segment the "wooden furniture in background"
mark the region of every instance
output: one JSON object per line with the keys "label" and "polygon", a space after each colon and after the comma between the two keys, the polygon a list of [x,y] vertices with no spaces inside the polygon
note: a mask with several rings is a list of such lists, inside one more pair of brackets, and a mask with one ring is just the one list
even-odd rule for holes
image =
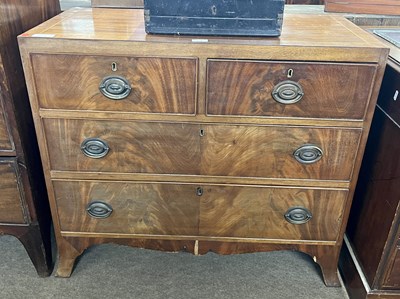
{"label": "wooden furniture in background", "polygon": [[298,250],[309,254],[321,267],[325,282],[329,286],[338,286],[337,262],[369,127],[388,52],[365,32],[343,18],[331,16],[285,15],[281,38],[252,38],[161,36],[144,34],[143,10],[103,9],[73,9],[20,36],[19,40],[43,162],[60,256],[57,274],[63,277],[70,276],[76,258],[90,245],[109,242],[154,249],[204,254],[210,251],[225,254],[277,250]]}
{"label": "wooden furniture in background", "polygon": [[0,32],[0,235],[8,234],[17,237],[25,247],[37,271],[40,276],[47,276],[51,273],[52,267],[50,236],[50,228],[51,220],[43,174],[31,112],[17,42],[17,35],[55,15],[60,11],[58,0],[32,0],[28,1],[18,0],[5,0],[0,4],[0,17],[1,21]]}
{"label": "wooden furniture in background", "polygon": [[374,116],[368,141],[354,198],[354,204],[351,210],[347,232],[348,239],[342,251],[340,261],[340,267],[345,285],[351,299],[370,298],[400,298],[400,187],[400,162],[399,158],[400,146],[400,49],[391,45],[390,58],[385,73],[382,86]]}
{"label": "wooden furniture in background", "polygon": [[372,14],[393,15],[400,15],[400,1],[398,0],[343,0],[325,0],[325,12],[333,12],[356,13]]}

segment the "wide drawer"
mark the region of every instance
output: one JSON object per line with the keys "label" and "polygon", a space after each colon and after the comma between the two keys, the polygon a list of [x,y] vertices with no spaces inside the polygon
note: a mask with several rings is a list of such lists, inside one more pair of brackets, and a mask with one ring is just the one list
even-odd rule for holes
{"label": "wide drawer", "polygon": [[3,151],[9,151],[13,150],[13,148],[8,131],[5,119],[4,111],[3,113],[2,109],[2,105],[1,100],[0,98],[0,152]]}
{"label": "wide drawer", "polygon": [[194,236],[230,238],[249,238],[299,240],[312,240],[335,241],[340,229],[347,191],[290,188],[224,186],[163,183],[105,182],[87,181],[83,182],[65,181],[53,181],[61,230],[65,232],[116,233],[160,235]]}
{"label": "wide drawer", "polygon": [[[52,119],[43,119],[47,138],[51,169],[65,171],[114,172],[133,173],[178,174],[228,176],[341,180],[350,180],[361,133],[361,129],[345,129],[267,126],[211,125],[166,123],[99,121]],[[315,162],[310,161],[313,157],[317,158]]]}
{"label": "wide drawer", "polygon": [[251,61],[225,60],[209,59],[207,65],[207,115],[228,115],[270,117],[295,117],[349,119],[363,119],[370,96],[372,85],[376,71],[376,65],[330,63],[298,62]]}
{"label": "wide drawer", "polygon": [[0,188],[1,192],[0,197],[0,223],[4,223],[21,224],[25,223],[25,221],[22,204],[24,200],[23,195],[22,187],[18,181],[18,177],[20,177],[18,173],[18,167],[16,159],[6,159],[0,159]]}
{"label": "wide drawer", "polygon": [[32,58],[37,94],[40,107],[51,109],[86,110],[116,111],[131,112],[157,113],[195,114],[197,77],[197,59],[191,58],[126,57],[63,55],[55,55],[33,54]]}

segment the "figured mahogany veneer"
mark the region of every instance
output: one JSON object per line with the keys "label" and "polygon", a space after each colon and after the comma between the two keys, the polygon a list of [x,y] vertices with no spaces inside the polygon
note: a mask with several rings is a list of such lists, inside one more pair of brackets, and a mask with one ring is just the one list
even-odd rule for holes
{"label": "figured mahogany veneer", "polygon": [[[142,10],[73,9],[19,36],[36,129],[39,138],[60,254],[57,276],[67,277],[71,274],[76,257],[91,245],[111,242],[160,250],[182,250],[202,255],[210,251],[226,254],[274,250],[299,250],[311,255],[321,267],[325,283],[330,286],[338,286],[337,262],[365,143],[388,51],[362,30],[344,19],[328,16],[285,15],[280,38],[241,38],[145,35]],[[111,93],[124,94],[131,87],[131,93],[123,99],[113,100],[102,94],[104,77],[128,78],[129,84],[116,78],[109,87]],[[279,103],[272,99],[272,92],[277,84],[282,98],[301,97],[296,103]]]}
{"label": "figured mahogany veneer", "polygon": [[[199,124],[102,121],[45,119],[43,123],[47,139],[51,169],[61,171],[145,173],[162,174],[178,174],[278,178],[296,178],[330,180],[349,180],[354,166],[355,153],[353,149],[359,146],[361,129],[341,129],[306,127],[217,125]],[[81,150],[81,144],[88,138],[98,138],[106,142],[110,149],[109,153],[101,159],[88,158]],[[293,153],[304,144],[315,144],[324,151],[321,160],[311,164],[302,164],[295,159]]]}
{"label": "figured mahogany veneer", "polygon": [[[77,110],[124,111],[155,113],[167,113],[194,114],[196,105],[197,60],[195,58],[185,59],[181,58],[123,57],[60,55],[33,55],[32,59],[34,71],[38,74],[36,80],[38,96],[41,107],[45,108]],[[130,95],[123,101],[111,100],[102,95],[99,90],[99,85],[103,78],[117,73],[127,79],[132,88]],[[119,62],[115,64],[116,71],[112,70],[112,62]]]}
{"label": "figured mahogany veneer", "polygon": [[[368,98],[371,91],[371,86],[365,86],[363,82],[371,82],[374,78],[376,70],[376,65],[358,65],[325,63],[261,62],[222,60],[208,60],[207,113],[211,115],[275,116],[284,117],[317,117],[359,119],[363,119],[367,103],[363,99]],[[271,94],[277,83],[288,80],[299,83],[304,93],[303,98],[295,105],[283,105],[274,100]],[[239,79],[246,76],[246,80]]]}
{"label": "figured mahogany veneer", "polygon": [[[197,194],[198,185],[186,184],[182,185],[170,184],[119,182],[81,182],[53,181],[56,192],[57,206],[61,221],[61,230],[67,232],[88,232],[108,234],[122,234],[139,235],[150,238],[154,235],[164,235],[175,238],[190,239],[194,236],[213,236],[221,238],[270,239],[274,242],[293,242],[302,240],[329,241],[335,242],[338,235],[347,194],[347,190],[335,190],[261,187],[221,186],[203,185],[203,196]],[[303,225],[291,225],[282,216],[290,207],[303,206],[309,209],[313,216],[311,220]],[[85,209],[89,203],[98,200],[104,201],[112,207],[113,211],[109,217],[101,221],[86,216]],[[326,208],[330,213],[325,213]]]}

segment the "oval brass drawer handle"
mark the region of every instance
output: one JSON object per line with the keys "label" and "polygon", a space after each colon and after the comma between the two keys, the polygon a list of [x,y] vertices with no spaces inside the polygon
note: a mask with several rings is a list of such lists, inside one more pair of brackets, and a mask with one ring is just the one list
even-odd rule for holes
{"label": "oval brass drawer handle", "polygon": [[132,88],[131,87],[127,79],[124,78],[119,76],[108,76],[103,79],[99,86],[99,89],[102,94],[108,98],[114,100],[120,100],[124,99],[129,96],[130,93]]}
{"label": "oval brass drawer handle", "polygon": [[87,212],[89,216],[93,218],[100,219],[108,218],[111,214],[113,211],[112,207],[108,204],[100,201],[94,201],[89,203],[86,209]]}
{"label": "oval brass drawer handle", "polygon": [[303,164],[310,164],[314,163],[318,161],[322,158],[323,155],[323,151],[318,146],[312,145],[304,145],[299,148],[293,153],[294,156],[297,161]]}
{"label": "oval brass drawer handle", "polygon": [[303,207],[293,207],[289,209],[288,209],[284,216],[287,221],[292,224],[304,224],[311,220],[312,216],[311,212],[307,209]]}
{"label": "oval brass drawer handle", "polygon": [[297,102],[301,100],[304,95],[304,93],[300,84],[296,82],[290,80],[286,80],[277,84],[273,89],[272,94],[273,99],[276,101],[283,104],[292,104]]}
{"label": "oval brass drawer handle", "polygon": [[101,158],[107,155],[110,149],[108,145],[105,141],[98,138],[87,138],[82,142],[81,146],[81,150],[85,156],[92,158]]}

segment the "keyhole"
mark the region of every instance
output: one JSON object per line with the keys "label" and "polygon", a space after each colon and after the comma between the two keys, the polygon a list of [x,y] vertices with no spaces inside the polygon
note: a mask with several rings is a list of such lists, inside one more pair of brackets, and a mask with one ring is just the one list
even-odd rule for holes
{"label": "keyhole", "polygon": [[202,138],[205,134],[205,130],[204,129],[200,129],[199,134]]}
{"label": "keyhole", "polygon": [[293,69],[289,69],[287,73],[287,78],[292,78],[294,72]]}
{"label": "keyhole", "polygon": [[197,187],[196,192],[197,196],[202,196],[203,194],[203,188],[201,187]]}
{"label": "keyhole", "polygon": [[214,17],[217,13],[217,9],[215,5],[211,6],[211,12]]}
{"label": "keyhole", "polygon": [[113,72],[117,71],[117,63],[115,62],[113,62],[111,66],[111,68]]}

